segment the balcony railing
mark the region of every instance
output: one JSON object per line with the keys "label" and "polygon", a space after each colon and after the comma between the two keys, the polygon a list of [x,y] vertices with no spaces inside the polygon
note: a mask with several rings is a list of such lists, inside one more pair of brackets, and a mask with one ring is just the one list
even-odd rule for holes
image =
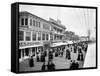
{"label": "balcony railing", "polygon": [[64,33],[54,31],[53,33],[56,34],[60,35],[64,35]]}

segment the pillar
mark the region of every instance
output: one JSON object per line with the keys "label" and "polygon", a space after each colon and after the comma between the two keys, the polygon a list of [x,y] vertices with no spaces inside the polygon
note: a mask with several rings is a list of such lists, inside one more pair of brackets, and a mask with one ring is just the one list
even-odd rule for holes
{"label": "pillar", "polygon": [[35,54],[36,56],[37,48],[37,47],[35,47]]}
{"label": "pillar", "polygon": [[26,31],[22,31],[24,32],[24,42],[26,39]]}
{"label": "pillar", "polygon": [[32,40],[33,35],[32,37],[33,33],[34,32],[31,32],[31,42]]}
{"label": "pillar", "polygon": [[23,58],[23,49],[21,49],[21,61]]}
{"label": "pillar", "polygon": [[32,48],[29,48],[29,55],[32,56]]}
{"label": "pillar", "polygon": [[36,42],[38,39],[38,32],[34,32],[36,33]]}

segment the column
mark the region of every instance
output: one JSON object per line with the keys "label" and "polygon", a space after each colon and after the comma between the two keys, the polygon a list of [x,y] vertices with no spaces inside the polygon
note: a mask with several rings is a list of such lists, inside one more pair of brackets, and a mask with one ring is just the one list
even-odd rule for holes
{"label": "column", "polygon": [[35,54],[37,51],[37,47],[35,47]]}
{"label": "column", "polygon": [[35,47],[35,54],[36,56],[37,48],[37,47]]}
{"label": "column", "polygon": [[31,56],[33,55],[32,52],[32,48],[30,48]]}
{"label": "column", "polygon": [[27,18],[28,20],[28,26],[30,26],[30,19],[32,18]]}
{"label": "column", "polygon": [[31,33],[31,42],[33,38],[32,34],[33,36],[33,30]]}
{"label": "column", "polygon": [[[40,52],[39,51],[39,47],[37,47],[37,52],[34,53]],[[37,55],[36,53],[35,55]]]}
{"label": "column", "polygon": [[24,27],[25,25],[25,17],[23,17],[24,21]]}
{"label": "column", "polygon": [[21,51],[21,61],[23,58],[23,49],[19,50]]}
{"label": "column", "polygon": [[32,48],[29,48],[29,55],[32,56]]}
{"label": "column", "polygon": [[50,34],[48,34],[48,40],[52,40],[50,38]]}
{"label": "column", "polygon": [[38,32],[34,32],[36,33],[36,42],[38,39]]}
{"label": "column", "polygon": [[39,41],[38,38],[40,32],[35,33],[37,34],[37,41]]}
{"label": "column", "polygon": [[41,42],[42,40],[42,32],[41,34]]}
{"label": "column", "polygon": [[24,40],[23,41],[27,40],[26,39],[26,31],[22,31],[24,32]]}

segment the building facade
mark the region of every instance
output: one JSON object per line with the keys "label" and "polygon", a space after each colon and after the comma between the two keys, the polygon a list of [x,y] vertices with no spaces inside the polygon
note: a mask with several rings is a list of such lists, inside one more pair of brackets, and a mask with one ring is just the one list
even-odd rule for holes
{"label": "building facade", "polygon": [[22,11],[24,12],[20,12],[19,15],[19,53],[18,51],[19,55],[18,54],[19,58],[19,61],[22,61],[24,59],[28,58],[28,57],[33,55],[36,56],[36,54],[38,51],[42,51],[44,46],[47,45],[51,44],[51,40],[52,42],[57,41],[62,41],[64,36],[65,27],[60,24],[58,20],[58,23],[56,20],[55,23],[53,19],[50,19],[50,21],[48,21],[37,16],[30,13],[26,11]]}
{"label": "building facade", "polygon": [[52,26],[51,25],[52,31],[53,38],[52,36],[53,42],[61,42],[65,40],[65,33],[64,35],[66,27],[63,25],[62,25],[60,20],[57,20],[57,21],[51,18],[48,20],[50,21]]}
{"label": "building facade", "polygon": [[71,40],[72,41],[78,41],[79,40],[79,36],[74,33],[76,32],[69,31],[65,31],[65,39],[69,41]]}
{"label": "building facade", "polygon": [[79,37],[79,40],[82,41],[88,41],[88,36],[83,36]]}
{"label": "building facade", "polygon": [[43,19],[37,16],[25,11],[26,12],[20,12],[19,21],[19,55],[20,53],[19,58],[21,59],[26,58],[30,55],[32,55],[36,53],[38,51],[42,49],[43,49],[43,45],[46,44],[48,44],[50,40],[51,25],[50,22]]}

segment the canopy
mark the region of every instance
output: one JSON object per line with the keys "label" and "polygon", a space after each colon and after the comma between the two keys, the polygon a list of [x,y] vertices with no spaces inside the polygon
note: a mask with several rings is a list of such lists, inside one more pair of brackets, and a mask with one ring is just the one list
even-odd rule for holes
{"label": "canopy", "polygon": [[27,46],[19,47],[19,49],[23,49],[28,48],[37,47],[44,46],[42,45],[29,45],[31,46]]}
{"label": "canopy", "polygon": [[55,47],[65,45],[69,44],[67,43],[59,42],[58,43],[54,43],[50,46],[52,47]]}
{"label": "canopy", "polygon": [[73,41],[67,41],[68,44],[73,44]]}

